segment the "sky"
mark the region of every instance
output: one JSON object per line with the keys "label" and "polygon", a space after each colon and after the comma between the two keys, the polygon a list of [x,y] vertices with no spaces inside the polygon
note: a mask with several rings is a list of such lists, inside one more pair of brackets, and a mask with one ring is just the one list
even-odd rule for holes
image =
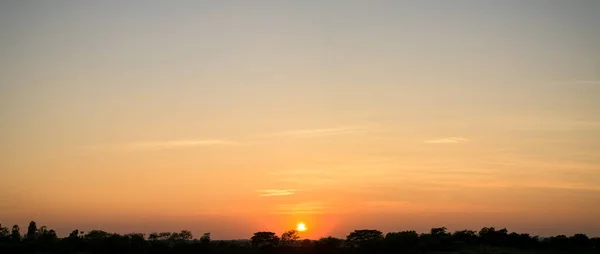
{"label": "sky", "polygon": [[581,233],[600,237],[600,64],[600,0],[419,1],[261,1],[10,1],[0,2],[0,196],[0,224],[22,226],[33,220],[64,235],[76,228],[81,230],[100,229],[117,233],[190,230],[197,236],[209,231],[215,239],[248,239],[253,232],[267,230],[280,233],[304,221],[308,229],[301,237],[344,236],[355,229],[372,228],[386,232],[413,229],[423,233],[433,227],[446,226],[451,230],[470,229],[492,226],[544,236]]}

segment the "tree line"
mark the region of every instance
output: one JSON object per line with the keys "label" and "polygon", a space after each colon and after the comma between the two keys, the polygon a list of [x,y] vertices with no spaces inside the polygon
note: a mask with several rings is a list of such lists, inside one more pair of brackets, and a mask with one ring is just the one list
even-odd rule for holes
{"label": "tree line", "polygon": [[211,241],[210,233],[205,233],[196,240],[188,229],[177,232],[154,232],[147,235],[143,233],[118,234],[97,230],[86,232],[74,230],[67,237],[59,238],[55,231],[44,226],[38,228],[36,222],[31,221],[25,234],[22,234],[19,226],[15,225],[10,229],[0,224],[0,253],[158,253],[319,253],[479,253],[596,253],[600,243],[600,237],[591,238],[584,234],[576,234],[571,236],[561,235],[545,238],[522,233],[510,232],[505,228],[485,227],[478,231],[464,230],[449,232],[446,227],[432,228],[429,232],[420,234],[413,230],[384,233],[378,230],[370,229],[356,230],[348,234],[345,239],[333,237],[325,237],[317,240],[301,239],[297,231],[293,230],[286,231],[279,236],[273,232],[256,232],[248,240],[226,241]]}

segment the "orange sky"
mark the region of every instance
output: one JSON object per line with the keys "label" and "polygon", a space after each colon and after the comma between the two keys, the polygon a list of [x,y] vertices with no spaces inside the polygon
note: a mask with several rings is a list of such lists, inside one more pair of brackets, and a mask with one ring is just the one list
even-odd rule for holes
{"label": "orange sky", "polygon": [[302,1],[303,5],[273,1],[222,3],[166,3],[159,1],[141,4],[58,2],[0,3],[0,30],[2,34],[0,72],[0,220],[3,226],[18,223],[23,229],[31,219],[65,234],[74,229],[101,229],[118,233],[190,230],[197,236],[210,231],[215,239],[247,238],[260,229],[283,232],[303,220],[309,229],[303,237],[342,236],[355,229],[370,228],[391,231],[445,226],[452,230],[493,226],[540,235],[584,233],[600,236],[600,222],[592,216],[600,213],[600,95],[600,41],[598,4],[587,1],[472,3],[467,1],[408,4],[377,1],[367,4],[356,1]]}

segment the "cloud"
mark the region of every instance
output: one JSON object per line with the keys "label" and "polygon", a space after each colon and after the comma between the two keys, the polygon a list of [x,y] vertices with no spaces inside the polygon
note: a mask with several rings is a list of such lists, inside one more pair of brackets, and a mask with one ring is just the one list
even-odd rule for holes
{"label": "cloud", "polygon": [[368,133],[376,131],[370,128],[362,127],[339,127],[337,128],[308,129],[294,130],[270,133],[254,136],[254,138],[279,137],[307,138],[311,138],[328,136],[341,135],[346,135]]}
{"label": "cloud", "polygon": [[173,140],[169,141],[147,142],[137,142],[126,144],[124,147],[128,149],[138,150],[149,149],[168,149],[189,147],[208,146],[216,146],[233,145],[237,144],[237,142],[225,140]]}
{"label": "cloud", "polygon": [[264,197],[277,196],[284,196],[291,195],[295,194],[296,190],[294,189],[267,189],[265,190],[258,190],[258,192],[262,193],[258,196]]}
{"label": "cloud", "polygon": [[468,142],[468,139],[461,137],[448,137],[450,138],[445,138],[429,140],[424,141],[425,143],[440,144],[446,144],[463,143]]}
{"label": "cloud", "polygon": [[181,148],[217,146],[250,145],[255,141],[272,139],[278,137],[301,138],[312,138],[339,135],[348,135],[375,132],[373,129],[364,127],[340,127],[338,128],[308,129],[276,132],[251,136],[237,140],[207,139],[189,139],[177,140],[155,141],[148,141],[136,142],[103,146],[97,146],[93,145],[89,146],[82,146],[79,148],[88,149],[113,149],[138,150],[146,150],[169,149]]}

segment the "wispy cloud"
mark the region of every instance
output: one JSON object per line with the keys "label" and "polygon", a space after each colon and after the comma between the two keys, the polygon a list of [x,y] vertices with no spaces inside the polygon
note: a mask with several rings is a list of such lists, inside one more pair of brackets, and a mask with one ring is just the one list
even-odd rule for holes
{"label": "wispy cloud", "polygon": [[170,141],[166,141],[144,142],[135,142],[127,144],[124,147],[127,149],[137,150],[152,149],[168,149],[189,147],[208,146],[216,146],[233,145],[237,144],[237,142],[225,140],[172,140]]}
{"label": "wispy cloud", "polygon": [[424,141],[425,143],[440,144],[447,144],[464,143],[469,141],[469,140],[463,137],[447,137],[449,138],[445,138],[429,140]]}
{"label": "wispy cloud", "polygon": [[306,138],[311,138],[327,136],[359,134],[373,132],[377,131],[371,128],[363,127],[339,127],[337,128],[332,128],[310,129],[305,129],[276,132],[258,135],[251,138],[285,137]]}
{"label": "wispy cloud", "polygon": [[259,190],[257,191],[262,194],[258,195],[264,197],[277,196],[284,196],[291,195],[295,194],[296,190],[294,189],[267,189],[263,190]]}
{"label": "wispy cloud", "polygon": [[349,135],[376,132],[376,129],[365,127],[354,127],[350,126],[348,127],[310,129],[294,130],[260,134],[235,140],[217,139],[184,139],[176,140],[154,141],[144,141],[127,143],[123,143],[105,146],[82,146],[82,148],[89,149],[113,149],[136,150],[149,150],[170,149],[181,148],[226,146],[239,145],[251,145],[257,141],[265,141],[280,137],[301,139],[304,138],[314,138],[338,135]]}

